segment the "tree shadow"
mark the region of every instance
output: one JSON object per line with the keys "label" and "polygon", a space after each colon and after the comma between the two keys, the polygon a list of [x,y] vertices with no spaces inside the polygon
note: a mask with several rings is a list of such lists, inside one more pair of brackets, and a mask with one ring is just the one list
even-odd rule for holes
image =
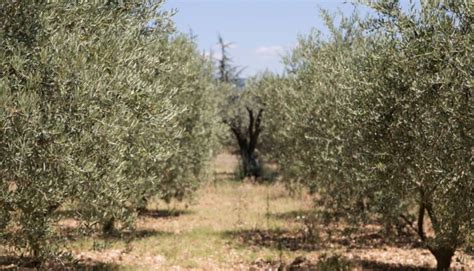
{"label": "tree shadow", "polygon": [[105,235],[96,229],[88,231],[81,231],[81,229],[68,227],[61,227],[59,231],[59,235],[64,238],[68,239],[70,241],[74,241],[82,238],[86,238],[90,237],[97,240],[106,241],[118,241],[123,240],[127,242],[130,242],[152,237],[168,236],[174,234],[174,233],[163,231],[159,231],[151,229],[141,229],[121,230],[115,229],[110,234]]}
{"label": "tree shadow", "polygon": [[84,262],[80,262],[69,259],[56,259],[46,260],[42,261],[36,260],[30,257],[6,256],[0,256],[0,270],[21,270],[25,271],[44,270],[51,270],[56,271],[63,270],[67,270],[102,271],[113,271],[120,270],[121,266],[116,264],[99,262],[93,261]]}
{"label": "tree shadow", "polygon": [[353,262],[362,268],[362,270],[372,270],[376,271],[380,270],[380,271],[384,270],[389,271],[397,271],[401,270],[406,271],[433,271],[436,269],[427,267],[405,264],[393,264],[376,261],[368,260],[354,260]]}
{"label": "tree shadow", "polygon": [[[371,229],[367,230],[363,229],[349,234],[345,234],[344,230],[338,231],[333,231],[331,236],[327,242],[338,244],[345,247],[349,249],[357,249],[378,248],[382,248],[387,246],[401,248],[422,248],[423,246],[422,242],[418,241],[418,236],[405,234],[403,235],[399,235],[389,236],[384,229]],[[329,228],[328,232],[331,231]]]}
{"label": "tree shadow", "polygon": [[170,209],[172,210],[156,209],[152,210],[146,209],[144,210],[140,210],[139,212],[139,216],[144,217],[148,217],[158,219],[158,218],[162,219],[179,217],[179,216],[192,214],[193,212],[190,210]]}
{"label": "tree shadow", "polygon": [[321,244],[316,242],[312,242],[305,237],[302,233],[285,230],[265,230],[256,229],[252,230],[245,230],[227,231],[223,233],[223,237],[234,239],[241,245],[249,246],[266,247],[275,249],[295,251],[299,250],[310,251],[318,250],[322,248]]}
{"label": "tree shadow", "polygon": [[[99,262],[90,262],[88,263],[77,263],[72,266],[73,267],[65,270],[70,270],[93,271],[110,271],[123,270],[120,265],[116,264],[107,263]],[[64,270],[66,269],[56,269],[59,270]]]}
{"label": "tree shadow", "polygon": [[114,242],[119,241],[132,242],[152,237],[159,237],[175,235],[172,232],[160,231],[149,229],[136,229],[134,230],[123,230],[121,231],[117,230],[109,234],[105,235],[101,234],[97,234],[94,238],[99,241]]}
{"label": "tree shadow", "polygon": [[[367,223],[354,225],[349,222],[343,217],[339,216],[330,212],[322,215],[310,210],[294,210],[294,211],[272,214],[268,215],[271,218],[301,223],[302,228],[316,227],[312,230],[316,232],[319,237],[327,243],[337,244],[351,249],[378,248],[389,246],[405,248],[417,248],[424,247],[422,243],[414,232],[405,232],[397,234],[389,234],[386,229],[379,220],[373,219],[367,221]],[[336,215],[336,218],[327,218],[326,216]]]}
{"label": "tree shadow", "polygon": [[[252,247],[264,247],[281,250],[308,252],[325,253],[339,247],[349,251],[354,249],[359,250],[390,247],[409,249],[416,247],[421,247],[421,243],[417,241],[417,236],[408,234],[397,236],[393,238],[388,236],[386,228],[379,222],[370,221],[370,223],[364,224],[351,225],[348,221],[343,219],[336,222],[328,222],[318,216],[314,217],[314,211],[299,210],[282,213],[270,214],[270,218],[292,221],[300,224],[300,228],[293,230],[264,230],[258,229],[229,231],[224,233],[224,236],[233,239],[240,245]],[[387,263],[376,260],[359,259],[357,258],[348,259],[340,256],[352,266],[358,268],[357,270],[386,270],[393,271],[397,270],[422,271],[430,271],[435,269],[426,266],[407,264],[397,264]],[[306,261],[301,265],[285,265],[291,270],[320,270],[319,261],[314,262]],[[272,261],[258,264],[266,268],[269,267],[278,269],[283,263],[276,262]],[[313,220],[308,222],[308,218]],[[315,227],[310,230],[309,227]]]}
{"label": "tree shadow", "polygon": [[[166,218],[179,217],[177,216],[192,214],[193,212],[189,210],[173,209],[142,209],[138,210],[138,215],[143,217],[162,218]],[[76,210],[71,209],[67,209],[65,210],[59,210],[55,211],[56,216],[62,219],[78,219],[79,216],[80,218],[80,213]]]}
{"label": "tree shadow", "polygon": [[289,262],[285,262],[280,260],[266,259],[259,259],[251,263],[251,266],[259,270],[289,270],[293,271],[308,270],[359,270],[382,271],[434,271],[435,269],[423,266],[419,266],[407,264],[395,264],[369,260],[348,259],[342,256],[325,257],[324,254],[316,260],[308,260],[303,256],[299,256]]}
{"label": "tree shadow", "polygon": [[[302,230],[298,231],[278,230],[266,230],[256,229],[254,230],[246,230],[228,231],[224,233],[224,236],[236,240],[241,245],[257,247],[266,247],[281,250],[300,251],[319,251],[329,249],[335,245],[352,249],[380,248],[389,245],[394,245],[385,240],[382,233],[368,233],[344,234],[344,230],[336,229],[328,230],[324,233],[320,233],[316,235],[311,236]],[[326,233],[330,231],[330,235]]]}
{"label": "tree shadow", "polygon": [[224,233],[224,236],[235,240],[242,245],[266,247],[295,251],[299,250],[306,251],[319,251],[334,247],[339,247],[349,249],[369,249],[389,247],[394,247],[408,249],[422,247],[422,243],[418,241],[418,237],[414,234],[390,235],[384,227],[376,224],[352,225],[345,221],[329,223],[317,219],[312,221],[305,221],[306,218],[315,213],[309,211],[293,211],[289,212],[273,214],[269,215],[277,219],[292,220],[300,224],[299,229],[291,230],[264,230],[260,229],[228,231]]}
{"label": "tree shadow", "polygon": [[341,231],[333,231],[331,236],[328,242],[337,244],[352,249],[376,248],[380,248],[387,245],[391,245],[383,238],[383,233],[379,232],[357,233],[346,235]]}

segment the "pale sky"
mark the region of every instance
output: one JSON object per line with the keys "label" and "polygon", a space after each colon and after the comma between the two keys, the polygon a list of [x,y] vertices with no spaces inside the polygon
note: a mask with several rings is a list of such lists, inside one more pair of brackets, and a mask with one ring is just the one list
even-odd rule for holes
{"label": "pale sky", "polygon": [[242,76],[249,76],[267,70],[281,73],[283,66],[281,62],[281,55],[296,44],[298,34],[308,34],[313,27],[324,31],[325,27],[319,15],[319,8],[327,9],[331,12],[336,12],[339,8],[345,15],[353,12],[355,6],[350,1],[342,0],[234,0],[167,0],[164,6],[165,9],[177,9],[178,13],[173,17],[179,31],[189,33],[190,31],[197,36],[197,40],[200,50],[208,52],[212,49],[217,55],[218,50],[216,46],[218,33],[222,35],[225,40],[234,44],[229,51],[236,65],[246,68]]}

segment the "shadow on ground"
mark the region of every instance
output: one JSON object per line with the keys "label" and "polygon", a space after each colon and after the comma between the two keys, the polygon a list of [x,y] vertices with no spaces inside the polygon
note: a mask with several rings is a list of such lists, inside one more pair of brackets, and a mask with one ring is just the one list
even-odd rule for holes
{"label": "shadow on ground", "polygon": [[[100,227],[96,226],[90,227],[81,227],[79,222],[80,221],[74,218],[78,213],[74,210],[58,210],[58,216],[63,218],[62,223],[58,228],[61,235],[69,240],[76,240],[83,237],[93,235],[100,239],[118,239],[133,240],[155,236],[158,236],[168,234],[167,232],[162,232],[150,230],[141,230],[137,229],[133,230],[117,230],[106,236],[102,236],[100,233]],[[148,209],[144,210],[140,210],[138,214],[141,217],[147,217],[157,219],[167,219],[176,218],[183,215],[188,215],[194,213],[190,210],[186,210],[172,209],[168,210],[164,209],[153,209],[151,210]]]}
{"label": "shadow on ground", "polygon": [[160,231],[147,229],[134,229],[136,230],[124,231],[118,232],[112,235],[108,236],[104,236],[100,239],[111,241],[117,241],[124,240],[129,242],[151,237],[160,237],[167,236],[175,234],[173,233],[164,231]]}
{"label": "shadow on ground", "polygon": [[[143,209],[138,211],[138,215],[143,217],[162,218],[167,218],[178,217],[182,215],[187,215],[192,214],[192,211],[188,210],[172,209],[169,210],[165,209]],[[62,219],[76,219],[81,216],[80,215],[76,210],[57,210],[56,212],[56,216]]]}
{"label": "shadow on ground", "polygon": [[174,209],[169,210],[163,209],[159,209],[151,210],[147,209],[145,210],[140,210],[139,212],[139,216],[144,217],[157,218],[155,219],[161,218],[159,219],[173,218],[178,217],[184,215],[188,215],[194,213],[190,210],[186,210]]}
{"label": "shadow on ground", "polygon": [[[270,218],[286,220],[299,223],[300,226],[293,230],[271,229],[267,230],[259,229],[244,229],[224,232],[224,237],[229,238],[239,246],[258,247],[264,247],[279,250],[310,252],[315,252],[321,255],[338,248],[349,251],[353,250],[376,249],[390,247],[394,247],[407,249],[421,246],[414,235],[404,235],[389,237],[385,228],[378,224],[356,225],[351,225],[343,220],[336,222],[330,223],[316,219],[310,223],[304,220],[315,213],[307,211],[292,211],[284,213],[271,214]],[[422,271],[434,270],[425,266],[405,264],[392,264],[374,260],[361,259],[356,256],[350,260],[343,257],[339,259],[357,270],[386,270],[393,271],[397,270]],[[332,264],[339,266],[339,262],[333,263],[329,262],[329,269],[320,268],[321,259],[313,261],[305,260],[301,264],[289,263],[285,264],[277,261],[259,262],[255,264],[255,268],[269,268],[278,269],[285,265],[286,270],[347,270],[335,268]]]}
{"label": "shadow on ground", "polygon": [[381,270],[392,271],[397,271],[401,270],[406,271],[432,271],[436,270],[434,268],[422,267],[413,265],[409,265],[405,264],[406,265],[398,264],[391,264],[375,261],[361,260],[357,260],[353,262],[358,266],[362,268],[362,270],[377,270],[383,271]]}
{"label": "shadow on ground", "polygon": [[224,237],[230,238],[236,241],[239,245],[259,247],[266,247],[276,249],[283,249],[293,251],[318,251],[327,249],[333,247],[344,247],[348,249],[356,249],[379,248],[386,246],[390,246],[406,248],[412,248],[417,244],[407,240],[387,240],[382,230],[376,230],[372,229],[365,231],[354,232],[349,233],[344,229],[331,229],[328,227],[320,228],[318,233],[310,235],[303,229],[298,231],[280,230],[263,230],[259,229],[230,231],[224,232]]}
{"label": "shadow on ground", "polygon": [[[394,228],[391,233],[381,225],[384,223],[375,219],[367,220],[367,224],[361,224],[353,225],[338,214],[328,213],[317,214],[313,211],[303,210],[294,211],[272,214],[269,215],[270,218],[295,222],[299,222],[307,232],[311,227],[316,227],[311,229],[320,240],[324,240],[324,242],[344,246],[350,249],[379,248],[386,246],[390,246],[404,248],[418,248],[422,247],[422,243],[418,236],[415,232],[404,230],[396,233]],[[327,216],[335,216],[336,219],[325,217]]]}
{"label": "shadow on ground", "polygon": [[293,232],[286,230],[264,230],[256,229],[254,230],[245,230],[227,231],[223,233],[224,237],[234,239],[241,245],[248,246],[267,247],[277,249],[284,249],[292,251],[302,250],[307,251],[312,251],[321,249],[321,244],[307,240],[303,234],[298,232]]}
{"label": "shadow on ground", "polygon": [[383,271],[397,271],[401,270],[406,271],[433,271],[436,269],[411,265],[394,264],[390,264],[374,261],[348,260],[341,256],[328,256],[330,257],[322,256],[317,260],[311,261],[302,256],[297,257],[290,262],[284,262],[276,260],[267,260],[259,259],[251,264],[252,268],[251,270],[287,270],[291,271],[322,270],[360,270]]}
{"label": "shadow on ground", "polygon": [[65,270],[69,271],[69,270],[98,271],[111,271],[120,270],[120,265],[99,262],[95,262],[91,261],[86,263],[80,262],[76,262],[69,259],[62,259],[52,260],[41,262],[28,257],[0,256],[0,270],[19,270],[26,271],[47,270],[60,271]]}
{"label": "shadow on ground", "polygon": [[73,227],[60,227],[60,235],[66,238],[71,241],[77,240],[86,237],[92,237],[97,240],[106,241],[115,241],[124,240],[129,242],[151,237],[165,236],[173,234],[173,233],[163,231],[159,231],[150,229],[142,229],[120,230],[116,230],[111,233],[107,235],[100,234],[100,230],[97,229],[93,230],[83,230],[79,228]]}
{"label": "shadow on ground", "polygon": [[342,258],[335,257],[328,259],[321,259],[317,261],[310,261],[303,257],[296,257],[293,261],[288,263],[275,260],[263,260],[261,259],[256,261],[251,264],[252,268],[251,270],[281,270],[298,271],[321,270],[354,270],[387,271],[397,271],[401,270],[406,271],[433,271],[436,269],[411,265],[390,264],[374,261],[349,261]]}

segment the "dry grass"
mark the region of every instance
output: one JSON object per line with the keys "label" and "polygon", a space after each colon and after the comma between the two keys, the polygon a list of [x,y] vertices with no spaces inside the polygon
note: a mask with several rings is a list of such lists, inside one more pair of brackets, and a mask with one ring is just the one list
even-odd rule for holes
{"label": "dry grass", "polygon": [[[295,258],[303,256],[309,263],[316,263],[322,254],[340,255],[352,262],[352,269],[359,270],[370,268],[377,270],[422,270],[435,267],[435,260],[428,251],[403,240],[388,241],[380,225],[371,225],[358,228],[342,223],[335,225],[316,225],[317,232],[313,238],[309,238],[307,229],[301,218],[310,214],[312,199],[305,193],[291,197],[281,185],[264,185],[226,181],[221,181],[216,185],[208,185],[199,191],[195,203],[186,209],[186,203],[173,203],[165,208],[170,211],[150,211],[140,217],[137,226],[137,234],[127,242],[122,239],[113,239],[109,240],[86,238],[72,243],[71,247],[75,255],[84,262],[98,262],[117,265],[124,270],[229,270],[268,269],[291,263]],[[474,260],[458,253],[452,266],[469,270],[474,269]],[[155,208],[160,206],[155,203],[150,207]]]}
{"label": "dry grass", "polygon": [[272,259],[276,258],[291,259],[297,256],[298,252],[270,247],[250,246],[240,242],[239,234],[259,230],[289,229],[299,231],[299,224],[279,219],[269,214],[292,212],[310,207],[305,200],[289,197],[281,185],[267,186],[227,181],[223,181],[216,185],[210,185],[201,189],[197,196],[197,202],[186,209],[184,203],[173,203],[165,208],[178,210],[179,215],[166,215],[166,212],[148,212],[139,218],[137,225],[138,236],[127,242],[120,240],[94,240],[90,238],[79,240],[71,244],[72,250],[77,257],[86,261],[110,262],[145,270],[158,269],[168,270],[191,269],[205,270],[214,269],[248,268],[250,263],[258,259]]}

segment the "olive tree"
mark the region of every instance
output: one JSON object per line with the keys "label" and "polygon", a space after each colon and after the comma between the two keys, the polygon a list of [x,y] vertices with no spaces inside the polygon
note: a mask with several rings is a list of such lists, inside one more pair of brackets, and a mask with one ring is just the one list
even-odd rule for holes
{"label": "olive tree", "polygon": [[[333,201],[339,209],[352,213],[363,211],[374,211],[390,219],[395,219],[408,213],[414,204],[418,205],[417,231],[420,239],[436,258],[439,271],[448,269],[455,250],[461,246],[472,229],[474,189],[472,185],[472,47],[472,6],[463,1],[421,2],[405,13],[395,1],[374,1],[369,4],[377,12],[372,18],[365,20],[354,17],[342,19],[337,26],[328,19],[331,36],[327,39],[316,32],[300,40],[299,45],[287,59],[288,76],[286,81],[265,96],[270,125],[284,124],[285,129],[276,130],[272,137],[274,155],[289,173],[296,172],[308,185]],[[422,229],[425,211],[434,230],[434,236],[427,236]]]}
{"label": "olive tree", "polygon": [[321,196],[326,197],[327,206],[336,205],[340,210],[352,207],[360,188],[365,186],[341,185],[348,180],[354,181],[350,171],[342,171],[341,166],[348,161],[340,159],[350,149],[340,147],[349,139],[354,137],[355,131],[346,118],[347,112],[350,108],[350,90],[344,87],[359,63],[357,59],[367,45],[355,23],[357,18],[343,18],[338,28],[335,25],[329,13],[322,12],[331,33],[329,37],[323,36],[322,32],[315,30],[308,36],[299,38],[298,46],[284,59],[286,66],[286,75],[269,82],[268,86],[262,89],[262,98],[265,102],[268,117],[263,123],[268,131],[266,138],[266,152],[279,163],[280,169],[289,180],[301,182],[308,186],[312,191],[324,191]]}
{"label": "olive tree", "polygon": [[257,178],[261,176],[261,167],[260,162],[257,156],[257,147],[262,129],[263,106],[255,92],[258,88],[256,85],[259,80],[256,78],[249,79],[243,85],[239,76],[243,70],[233,65],[231,59],[227,50],[231,44],[225,42],[221,36],[219,36],[219,44],[221,51],[221,56],[218,62],[217,69],[218,73],[217,76],[220,92],[220,115],[223,122],[229,130],[232,143],[236,145],[239,153],[241,163],[240,164],[242,173],[240,177],[253,177]]}
{"label": "olive tree", "polygon": [[[472,125],[473,120],[472,87],[472,57],[473,43],[472,37],[473,15],[472,5],[466,2],[447,1],[436,3],[420,3],[420,9],[405,14],[398,5],[381,2],[373,5],[380,14],[379,18],[369,23],[369,27],[380,33],[382,41],[377,45],[376,52],[368,55],[365,64],[368,69],[362,71],[359,80],[353,82],[353,87],[359,93],[354,103],[357,108],[363,108],[357,123],[370,152],[363,155],[369,169],[375,178],[387,180],[387,185],[380,188],[390,188],[396,198],[415,198],[419,206],[418,232],[421,239],[437,259],[439,271],[448,269],[454,252],[464,241],[472,228],[474,189],[472,185]],[[424,234],[422,226],[425,209],[436,235],[428,237]]]}
{"label": "olive tree", "polygon": [[196,44],[187,36],[179,35],[171,40],[169,47],[169,53],[166,54],[173,67],[162,80],[167,82],[169,88],[179,90],[172,98],[172,102],[176,107],[186,105],[176,118],[179,131],[179,136],[176,141],[177,146],[172,152],[171,157],[166,164],[165,176],[156,187],[159,197],[166,200],[173,198],[182,199],[198,188],[199,183],[208,173],[208,163],[214,154],[217,145],[219,128],[217,88],[212,77],[213,70],[212,63],[199,54]]}
{"label": "olive tree", "polygon": [[57,90],[67,82],[58,83],[53,75],[58,71],[52,63],[49,47],[44,46],[48,39],[41,12],[49,8],[31,1],[7,1],[1,3],[1,58],[0,137],[1,155],[0,166],[2,189],[0,202],[2,206],[2,235],[12,241],[19,248],[30,248],[33,257],[41,257],[52,245],[48,241],[51,234],[49,228],[54,210],[72,193],[69,185],[72,175],[68,168],[68,158],[65,154],[69,153],[72,142],[64,131],[68,128],[68,120],[71,115],[66,112],[71,105],[68,94]]}
{"label": "olive tree", "polygon": [[224,119],[224,123],[227,125],[238,148],[238,151],[241,162],[242,177],[261,177],[261,167],[260,162],[257,156],[257,145],[260,140],[260,135],[263,128],[262,123],[263,111],[263,107],[249,99],[252,95],[249,89],[247,88],[243,92],[238,94],[238,96],[234,95],[233,100],[230,105],[226,106],[226,111]]}
{"label": "olive tree", "polygon": [[116,221],[125,226],[131,226],[137,209],[145,198],[157,195],[162,198],[183,197],[195,188],[212,152],[214,142],[215,104],[209,63],[199,55],[192,40],[175,33],[169,14],[159,10],[160,3],[138,1],[110,1],[103,3],[55,3],[39,4],[34,1],[6,1],[1,3],[0,30],[0,175],[1,181],[0,204],[2,208],[0,228],[3,237],[18,249],[29,251],[36,259],[46,256],[56,245],[53,223],[58,217],[58,208],[67,201],[77,208],[78,218],[88,225],[100,224],[105,233],[111,232]]}

